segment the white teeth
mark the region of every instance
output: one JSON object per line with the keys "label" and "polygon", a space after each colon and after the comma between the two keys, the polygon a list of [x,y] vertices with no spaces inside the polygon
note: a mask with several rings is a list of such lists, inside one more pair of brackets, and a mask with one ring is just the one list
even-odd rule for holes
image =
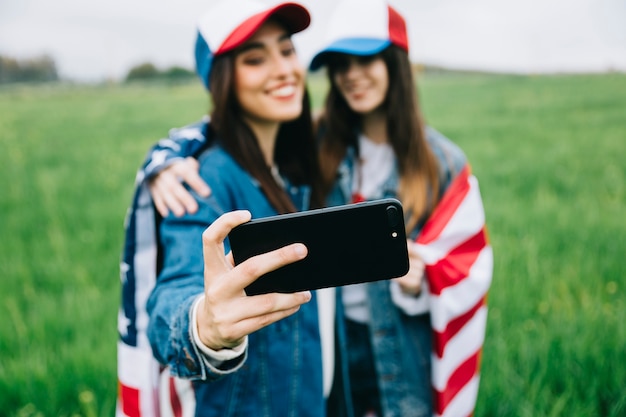
{"label": "white teeth", "polygon": [[270,95],[277,97],[286,97],[291,95],[295,93],[296,88],[292,85],[287,85],[280,88],[271,91]]}

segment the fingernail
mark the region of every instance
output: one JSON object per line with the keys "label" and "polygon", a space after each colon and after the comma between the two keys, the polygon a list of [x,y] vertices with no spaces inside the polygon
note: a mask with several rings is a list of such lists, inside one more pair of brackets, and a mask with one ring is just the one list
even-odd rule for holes
{"label": "fingernail", "polygon": [[301,244],[296,244],[294,247],[294,252],[301,258],[305,257],[307,253],[307,249],[305,245]]}
{"label": "fingernail", "polygon": [[237,213],[240,219],[242,220],[246,220],[250,218],[251,217],[251,213],[247,210],[237,210]]}

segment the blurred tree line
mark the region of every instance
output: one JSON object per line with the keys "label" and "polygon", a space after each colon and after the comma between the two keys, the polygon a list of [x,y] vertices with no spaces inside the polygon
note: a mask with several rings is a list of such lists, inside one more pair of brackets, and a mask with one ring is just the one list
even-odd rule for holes
{"label": "blurred tree line", "polygon": [[[54,59],[50,55],[45,55],[24,59],[17,59],[12,57],[0,55],[0,84],[4,84],[22,82],[49,82],[58,81],[59,77]],[[185,68],[174,66],[161,70],[148,61],[135,66],[130,69],[125,77],[124,81],[128,82],[137,81],[155,81],[159,80],[166,81],[184,81],[195,78],[195,73]]]}
{"label": "blurred tree line", "polygon": [[14,58],[0,55],[0,84],[4,84],[18,82],[40,82],[57,81],[59,78],[57,71],[55,62],[52,57],[47,55],[26,59],[19,60]]}
{"label": "blurred tree line", "polygon": [[185,81],[195,77],[195,73],[187,69],[181,67],[175,66],[160,71],[156,66],[149,62],[146,62],[133,67],[129,71],[125,79],[127,82],[138,81],[158,80],[177,81]]}

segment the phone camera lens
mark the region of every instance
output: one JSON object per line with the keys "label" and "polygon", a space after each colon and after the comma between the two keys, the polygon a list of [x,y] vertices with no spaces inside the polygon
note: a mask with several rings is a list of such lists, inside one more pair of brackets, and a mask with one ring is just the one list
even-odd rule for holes
{"label": "phone camera lens", "polygon": [[387,212],[388,222],[391,227],[395,227],[398,225],[399,221],[399,216],[398,209],[394,206],[388,206],[386,210]]}

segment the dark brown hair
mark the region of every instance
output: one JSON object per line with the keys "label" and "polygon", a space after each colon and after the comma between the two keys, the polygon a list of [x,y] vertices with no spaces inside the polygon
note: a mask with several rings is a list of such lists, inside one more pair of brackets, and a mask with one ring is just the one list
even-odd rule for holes
{"label": "dark brown hair", "polygon": [[[379,54],[386,64],[389,80],[389,86],[384,105],[386,114],[388,138],[396,156],[400,175],[399,197],[408,216],[406,223],[407,231],[412,230],[418,222],[430,214],[440,198],[439,189],[438,162],[426,140],[423,120],[419,106],[417,90],[407,53],[393,44]],[[358,134],[362,116],[352,111],[332,80],[336,69],[329,60],[328,75],[331,87],[326,100],[326,107],[319,123],[321,135],[320,164],[324,189],[326,193],[335,181],[337,169],[349,146],[353,146],[358,150]]]}
{"label": "dark brown hair", "polygon": [[[256,137],[242,117],[242,110],[235,94],[234,73],[236,51],[215,57],[211,74],[211,79],[213,108],[210,126],[216,139],[231,156],[260,183],[261,188],[273,207],[280,213],[294,212],[296,209],[288,194],[277,182],[266,163]],[[274,153],[274,159],[281,173],[294,185],[308,185],[312,186],[311,207],[320,207],[322,203],[316,145],[313,133],[309,94],[305,89],[301,116],[293,120],[282,123],[278,131]]]}

